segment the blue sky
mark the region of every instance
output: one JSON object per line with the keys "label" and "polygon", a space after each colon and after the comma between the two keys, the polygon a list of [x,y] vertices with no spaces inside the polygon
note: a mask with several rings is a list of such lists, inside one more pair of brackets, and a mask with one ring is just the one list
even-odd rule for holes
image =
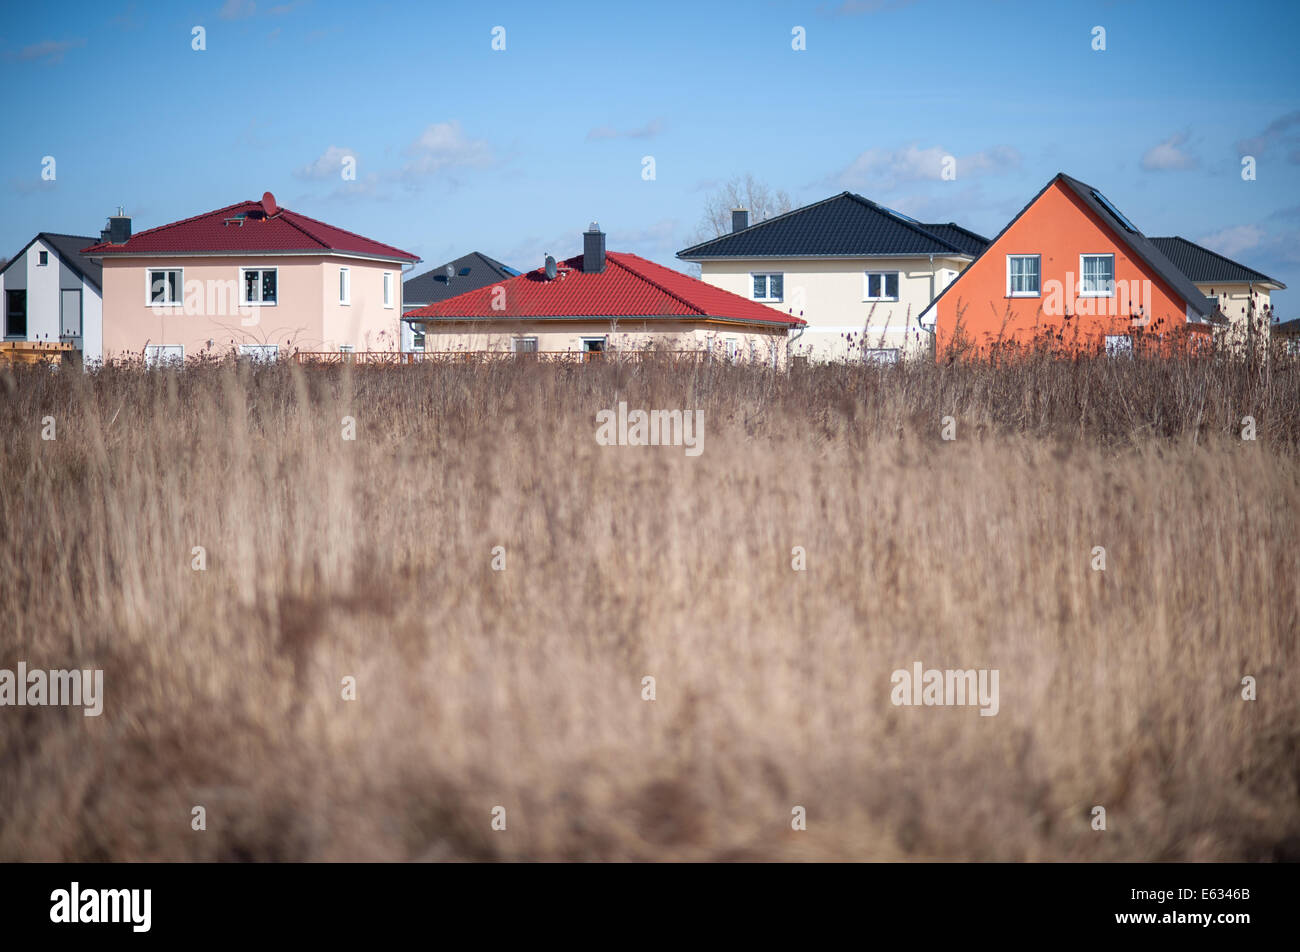
{"label": "blue sky", "polygon": [[[581,251],[580,230],[598,218],[611,247],[684,268],[672,255],[694,238],[708,193],[731,176],[749,172],[803,204],[848,189],[926,220],[952,220],[992,237],[1057,170],[1101,188],[1147,235],[1183,234],[1300,289],[1300,3],[1132,2],[1019,2],[1015,0],[830,0],[826,2],[422,3],[249,0],[153,3],[127,1],[20,5],[6,11],[0,53],[8,116],[0,162],[0,254],[14,254],[39,230],[96,234],[119,203],[142,229],[273,191],[282,205],[419,254],[429,266],[477,249],[522,270]],[[1295,318],[1300,294],[1274,294],[1279,318]],[[1255,156],[1258,177],[1242,181],[1241,155]],[[938,176],[944,154],[957,158],[955,181]],[[356,156],[356,181],[342,180],[342,155]],[[54,182],[40,178],[45,155],[56,159]],[[796,25],[806,32],[806,50],[791,49]],[[192,49],[195,26],[204,27],[206,50]],[[654,156],[655,179],[642,178],[643,157]],[[1092,49],[1096,26],[1105,28],[1105,51]],[[505,28],[505,50],[491,49],[497,26]]]}

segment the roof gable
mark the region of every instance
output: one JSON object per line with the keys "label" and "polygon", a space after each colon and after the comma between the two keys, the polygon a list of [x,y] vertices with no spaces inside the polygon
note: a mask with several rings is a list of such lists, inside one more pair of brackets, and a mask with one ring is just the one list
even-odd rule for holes
{"label": "roof gable", "polygon": [[1281,290],[1286,287],[1283,283],[1184,238],[1176,237],[1154,237],[1149,240],[1177,267],[1194,283],[1223,283],[1270,284]]}
{"label": "roof gable", "polygon": [[711,285],[628,252],[607,252],[604,272],[584,273],[581,254],[559,264],[556,278],[548,280],[541,268],[419,308],[404,315],[404,319],[430,318],[451,320],[519,318],[713,318],[765,324],[800,325],[805,321]]}
{"label": "roof gable", "polygon": [[81,250],[83,254],[98,257],[125,255],[287,253],[338,253],[393,260],[419,261],[417,256],[281,207],[268,217],[261,202],[245,201],[137,233],[121,244],[102,241]]}
{"label": "roof gable", "polygon": [[975,252],[968,250],[972,238],[983,240],[962,228],[959,241],[956,231],[945,237],[932,231],[929,227],[856,194],[846,191],[830,198],[695,245],[678,252],[677,257],[687,260],[707,260],[719,258],[921,256],[935,255],[972,257]]}
{"label": "roof gable", "polygon": [[40,232],[14,256],[6,262],[0,273],[6,271],[16,262],[23,259],[29,249],[39,240],[49,245],[69,268],[80,277],[89,282],[98,290],[102,290],[102,268],[100,264],[82,255],[79,249],[97,240],[93,237],[69,235],[58,233]]}
{"label": "roof gable", "polygon": [[[1185,274],[1181,271],[1111,203],[1096,189],[1063,173],[1058,173],[1041,188],[1035,195],[986,246],[970,265],[941,291],[918,317],[918,323],[932,328],[937,304],[973,270],[975,266],[1042,198],[1053,186],[1059,184],[1078,199],[1116,239],[1184,301],[1185,305],[1207,321],[1217,308],[1217,302],[1205,296]],[[927,324],[923,318],[931,314],[931,321]]]}

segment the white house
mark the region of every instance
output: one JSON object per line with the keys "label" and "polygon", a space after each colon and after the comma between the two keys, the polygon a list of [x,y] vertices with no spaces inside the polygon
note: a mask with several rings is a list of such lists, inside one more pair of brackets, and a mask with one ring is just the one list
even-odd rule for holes
{"label": "white house", "polygon": [[99,238],[41,232],[0,270],[0,296],[3,300],[3,322],[4,340],[71,344],[86,361],[102,361],[103,339],[101,265],[82,256],[79,250],[95,244]]}
{"label": "white house", "polygon": [[733,210],[732,232],[677,252],[677,257],[700,264],[703,281],[808,322],[805,330],[791,334],[790,355],[818,360],[866,359],[893,362],[903,356],[916,356],[928,350],[930,338],[916,323],[921,312],[987,246],[987,239],[954,224],[924,224],[848,191],[750,226],[746,209]]}

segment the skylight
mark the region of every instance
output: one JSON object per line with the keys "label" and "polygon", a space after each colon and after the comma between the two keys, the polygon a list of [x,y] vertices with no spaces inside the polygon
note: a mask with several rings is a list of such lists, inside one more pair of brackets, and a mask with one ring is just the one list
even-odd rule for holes
{"label": "skylight", "polygon": [[1132,233],[1137,233],[1136,227],[1103,195],[1095,189],[1091,191],[1092,196],[1115,218],[1118,223],[1128,231]]}

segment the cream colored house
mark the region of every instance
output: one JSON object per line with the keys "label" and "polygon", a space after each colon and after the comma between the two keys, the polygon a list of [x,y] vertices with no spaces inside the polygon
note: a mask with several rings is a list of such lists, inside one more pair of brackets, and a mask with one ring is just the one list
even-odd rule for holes
{"label": "cream colored house", "polygon": [[986,239],[955,224],[926,225],[847,191],[831,198],[750,226],[747,210],[734,210],[732,232],[678,252],[678,258],[700,264],[703,281],[808,323],[791,334],[790,354],[818,361],[853,360],[894,361],[928,354],[932,338],[918,326],[918,316],[986,246]]}
{"label": "cream colored house", "polygon": [[[1218,299],[1220,313],[1228,322],[1215,330],[1215,347],[1237,353],[1244,352],[1249,341],[1254,340],[1256,347],[1267,348],[1273,316],[1270,296],[1272,291],[1285,289],[1286,285],[1248,267],[1181,237],[1163,237],[1150,239],[1197,287],[1205,296]],[[1247,320],[1251,313],[1253,300],[1253,320]]]}
{"label": "cream colored house", "polygon": [[584,254],[559,262],[549,259],[543,267],[410,311],[402,318],[423,335],[425,359],[513,353],[547,355],[552,358],[595,359],[608,352],[641,353],[648,351],[786,366],[790,333],[803,328],[804,321],[632,254],[605,251],[605,234],[594,224],[583,236]]}
{"label": "cream colored house", "polygon": [[181,362],[194,356],[237,354],[268,360],[296,352],[397,351],[401,342],[402,270],[418,261],[417,256],[278,207],[269,192],[258,202],[244,202],[131,236],[129,219],[116,216],[114,229],[82,254],[102,265],[103,359],[144,358],[148,363]]}

